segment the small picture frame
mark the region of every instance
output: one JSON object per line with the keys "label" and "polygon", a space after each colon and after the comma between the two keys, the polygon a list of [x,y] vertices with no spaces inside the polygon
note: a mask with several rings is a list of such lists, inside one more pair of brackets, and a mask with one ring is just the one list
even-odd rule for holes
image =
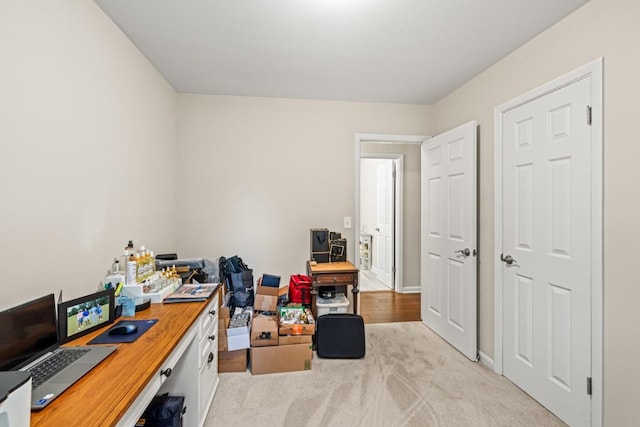
{"label": "small picture frame", "polygon": [[105,326],[113,323],[115,319],[115,305],[114,288],[94,293],[68,301],[58,303],[58,329],[59,343],[62,344],[80,337]]}

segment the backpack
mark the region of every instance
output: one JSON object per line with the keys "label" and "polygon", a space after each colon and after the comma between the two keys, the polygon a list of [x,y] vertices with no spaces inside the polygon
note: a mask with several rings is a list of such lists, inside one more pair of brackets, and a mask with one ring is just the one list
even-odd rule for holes
{"label": "backpack", "polygon": [[227,292],[231,295],[230,302],[230,308],[253,306],[254,302],[253,272],[238,255],[228,258],[220,257],[219,262],[219,267],[221,278],[225,285]]}
{"label": "backpack", "polygon": [[311,278],[305,275],[298,274],[294,275],[291,275],[289,285],[289,301],[293,303],[306,305],[307,306],[311,306],[311,294],[312,282]]}

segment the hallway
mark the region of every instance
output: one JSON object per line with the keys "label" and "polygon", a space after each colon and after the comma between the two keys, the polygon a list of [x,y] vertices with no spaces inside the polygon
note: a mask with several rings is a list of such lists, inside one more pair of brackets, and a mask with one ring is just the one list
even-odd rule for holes
{"label": "hallway", "polygon": [[377,291],[375,292],[363,292],[359,293],[360,312],[366,324],[419,321],[421,320],[420,313],[420,293],[401,294],[391,291]]}

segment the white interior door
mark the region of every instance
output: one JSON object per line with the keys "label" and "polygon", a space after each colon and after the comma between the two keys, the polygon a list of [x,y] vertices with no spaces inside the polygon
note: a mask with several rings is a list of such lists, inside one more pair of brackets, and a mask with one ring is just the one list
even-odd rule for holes
{"label": "white interior door", "polygon": [[476,196],[477,192],[476,165],[476,122],[471,122],[426,141],[422,144],[422,192],[421,281],[422,285],[421,304],[421,316],[424,323],[470,359],[477,360],[477,323],[476,230]]}
{"label": "white interior door", "polygon": [[590,265],[591,236],[590,225],[590,187],[591,141],[586,111],[590,103],[590,78],[585,78],[506,112],[503,116],[503,182],[502,271],[503,289],[503,374],[570,425],[590,425],[590,398],[587,393],[587,380],[591,370]]}
{"label": "white interior door", "polygon": [[377,279],[387,287],[393,290],[393,272],[394,256],[393,252],[394,248],[393,242],[394,220],[393,222],[394,209],[393,160],[388,160],[377,167],[377,219],[375,231],[376,244],[374,246],[374,254],[376,261],[374,264],[374,271],[377,275]]}

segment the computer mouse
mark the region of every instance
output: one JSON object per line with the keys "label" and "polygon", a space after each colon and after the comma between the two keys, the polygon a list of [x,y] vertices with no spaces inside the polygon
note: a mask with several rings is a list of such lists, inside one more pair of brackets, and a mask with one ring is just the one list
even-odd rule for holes
{"label": "computer mouse", "polygon": [[138,330],[138,326],[136,324],[132,323],[125,323],[121,322],[116,326],[109,330],[108,334],[111,335],[128,335],[134,333]]}

